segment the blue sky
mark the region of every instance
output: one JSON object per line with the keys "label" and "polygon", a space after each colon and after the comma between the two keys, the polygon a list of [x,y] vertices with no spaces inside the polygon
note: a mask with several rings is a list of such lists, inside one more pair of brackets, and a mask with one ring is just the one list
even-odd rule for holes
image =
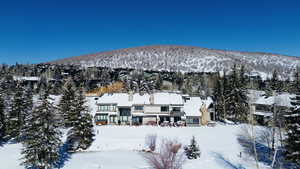
{"label": "blue sky", "polygon": [[173,0],[168,1],[146,0],[135,1],[131,0],[87,0],[83,1],[75,0],[40,0],[36,1],[30,0],[11,0],[5,2],[1,0],[0,11],[0,62],[9,64],[20,63],[35,63],[53,60],[61,58],[115,49],[148,45],[166,44],[189,45],[210,48],[247,51],[256,51],[277,53],[296,56],[300,56],[300,2],[296,0],[236,0],[217,0],[197,1],[183,0],[179,1]]}

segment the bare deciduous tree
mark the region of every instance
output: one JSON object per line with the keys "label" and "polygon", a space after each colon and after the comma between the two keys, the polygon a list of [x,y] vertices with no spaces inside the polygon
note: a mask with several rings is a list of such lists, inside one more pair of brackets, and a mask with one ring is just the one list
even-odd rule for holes
{"label": "bare deciduous tree", "polygon": [[154,150],[155,152],[156,146],[157,135],[155,134],[150,134],[146,136],[145,141],[146,146],[153,152]]}
{"label": "bare deciduous tree", "polygon": [[182,167],[186,159],[184,152],[181,149],[182,146],[178,141],[174,140],[163,140],[161,143],[159,153],[149,153],[144,155],[144,157],[149,165],[151,169],[182,169]]}

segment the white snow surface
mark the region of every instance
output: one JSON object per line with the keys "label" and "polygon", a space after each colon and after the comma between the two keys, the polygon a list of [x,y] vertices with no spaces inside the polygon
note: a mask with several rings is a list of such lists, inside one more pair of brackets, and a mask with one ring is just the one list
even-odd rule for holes
{"label": "white snow surface", "polygon": [[[158,138],[158,143],[163,139],[176,139],[184,145],[189,144],[191,137],[195,136],[202,153],[200,159],[194,160],[187,160],[184,166],[184,169],[197,169],[201,168],[210,169],[228,169],[239,168],[252,169],[255,165],[253,158],[245,155],[242,159],[238,156],[242,149],[237,140],[237,135],[240,130],[240,126],[236,125],[225,125],[217,124],[217,127],[184,127],[176,128],[162,127],[142,126],[138,127],[128,126],[99,126],[95,127],[95,140],[92,145],[87,151],[76,153],[71,155],[71,158],[64,163],[63,169],[144,169],[148,169],[148,165],[143,158],[140,150],[144,149],[145,136],[149,134],[157,134]],[[2,147],[0,147],[0,169],[23,169],[24,167],[20,165],[21,161],[20,160],[21,157],[20,152],[22,145],[20,144],[6,144]],[[269,168],[260,162],[260,168],[263,169]]]}

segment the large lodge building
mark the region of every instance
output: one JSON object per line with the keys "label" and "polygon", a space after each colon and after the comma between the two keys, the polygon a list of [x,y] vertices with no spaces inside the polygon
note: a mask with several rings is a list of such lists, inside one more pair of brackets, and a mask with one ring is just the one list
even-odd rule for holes
{"label": "large lodge building", "polygon": [[199,97],[194,97],[174,92],[159,92],[151,94],[127,93],[121,93],[105,94],[101,96],[88,96],[89,103],[93,110],[90,110],[94,116],[95,123],[99,125],[113,124],[126,125],[159,125],[163,124],[176,125],[180,125],[185,124],[189,126],[195,126],[204,125],[214,119],[214,110],[211,98],[203,99]]}

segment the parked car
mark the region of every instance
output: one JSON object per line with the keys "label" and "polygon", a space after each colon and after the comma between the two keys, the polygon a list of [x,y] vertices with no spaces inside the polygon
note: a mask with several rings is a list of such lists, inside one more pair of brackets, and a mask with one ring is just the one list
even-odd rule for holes
{"label": "parked car", "polygon": [[185,121],[177,121],[176,124],[178,126],[185,126],[185,124],[186,126]]}

